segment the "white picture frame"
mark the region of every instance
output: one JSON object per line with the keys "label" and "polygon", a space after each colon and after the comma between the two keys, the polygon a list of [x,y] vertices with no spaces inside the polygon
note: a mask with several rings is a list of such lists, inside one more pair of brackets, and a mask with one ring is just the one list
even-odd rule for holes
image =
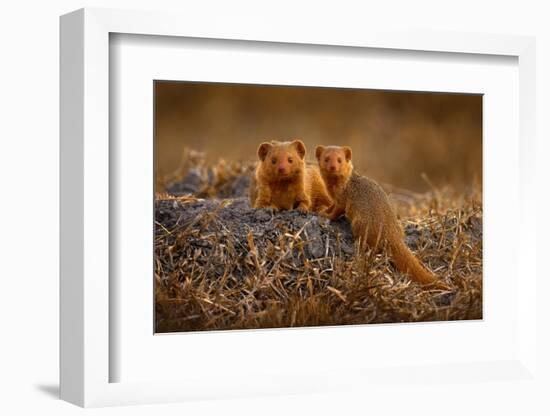
{"label": "white picture frame", "polygon": [[[233,397],[272,394],[317,392],[352,389],[360,393],[363,388],[384,390],[383,385],[418,381],[427,384],[451,379],[462,383],[501,380],[522,383],[539,383],[536,357],[537,339],[535,290],[536,286],[535,251],[528,249],[534,244],[536,226],[534,193],[535,91],[535,42],[533,38],[516,36],[454,33],[357,31],[335,31],[310,24],[307,30],[255,23],[245,19],[238,25],[221,19],[206,25],[190,16],[159,13],[95,9],[83,9],[61,17],[61,332],[60,347],[61,375],[60,398],[82,406],[98,406],[190,400],[200,398]],[[176,381],[112,382],[111,364],[119,358],[110,347],[110,311],[114,308],[109,279],[112,263],[109,257],[110,229],[113,220],[110,216],[110,172],[113,168],[109,153],[109,100],[110,86],[109,63],[109,36],[116,33],[154,36],[217,39],[309,45],[437,52],[445,54],[500,55],[517,58],[519,70],[519,135],[520,141],[518,206],[520,217],[514,249],[517,256],[517,270],[523,270],[517,293],[517,347],[506,357],[493,361],[423,363],[407,368],[373,367],[352,369],[337,366],[320,374],[315,372],[273,373],[260,382],[219,375],[214,382],[209,374]],[[254,332],[240,333],[231,338],[236,342],[255,337]],[[306,330],[291,330],[295,333],[305,331],[307,337],[316,338],[318,333]],[[442,371],[448,372],[446,378],[438,378]]]}

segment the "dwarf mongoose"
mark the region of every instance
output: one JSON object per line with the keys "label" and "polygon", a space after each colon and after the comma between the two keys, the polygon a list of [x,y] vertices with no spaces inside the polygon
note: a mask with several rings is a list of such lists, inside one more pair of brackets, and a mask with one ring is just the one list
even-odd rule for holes
{"label": "dwarf mongoose", "polygon": [[332,204],[317,166],[305,163],[306,147],[300,139],[289,142],[270,141],[262,143],[258,148],[257,153],[259,160],[249,192],[251,206],[255,208],[270,207],[280,210],[288,210],[296,208],[302,212],[311,211],[319,211],[326,208]]}
{"label": "dwarf mongoose", "polygon": [[408,274],[412,279],[422,284],[432,284],[438,282],[437,278],[432,272],[425,268],[405,244],[403,231],[390,204],[389,198],[382,188],[374,181],[353,171],[351,148],[334,146],[318,146],[315,152],[318,163],[329,194],[333,200],[333,205],[323,213],[330,219],[334,220],[344,214],[350,222],[354,238],[359,241],[362,246],[379,247],[387,244],[396,267],[401,271]]}

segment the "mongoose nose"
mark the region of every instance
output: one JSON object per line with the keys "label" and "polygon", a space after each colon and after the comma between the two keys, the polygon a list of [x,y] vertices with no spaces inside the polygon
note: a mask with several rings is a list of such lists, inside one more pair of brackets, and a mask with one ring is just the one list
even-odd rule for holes
{"label": "mongoose nose", "polygon": [[285,167],[279,167],[278,170],[278,172],[282,174],[283,173],[285,173],[285,169],[286,171]]}
{"label": "mongoose nose", "polygon": [[330,171],[334,172],[335,170],[336,172],[336,166],[332,165],[331,167],[330,165]]}

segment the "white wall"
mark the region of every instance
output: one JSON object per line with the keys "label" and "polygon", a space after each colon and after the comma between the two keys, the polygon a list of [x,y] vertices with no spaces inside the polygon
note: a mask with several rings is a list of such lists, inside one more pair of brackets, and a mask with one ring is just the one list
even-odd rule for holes
{"label": "white wall", "polygon": [[[550,33],[545,1],[486,1],[472,0],[450,1],[434,0],[355,2],[341,0],[328,2],[271,1],[267,3],[256,1],[198,2],[149,0],[75,1],[60,0],[40,1],[20,0],[3,3],[0,12],[1,49],[0,76],[0,109],[1,131],[0,170],[2,201],[0,205],[1,234],[2,238],[0,304],[2,339],[0,343],[0,412],[4,414],[20,414],[40,411],[46,414],[71,414],[81,410],[56,400],[58,369],[58,62],[58,16],[81,7],[105,7],[172,10],[203,14],[220,13],[229,16],[235,13],[268,15],[286,25],[304,25],[309,19],[321,19],[329,25],[362,26],[383,22],[396,27],[430,27],[434,29],[536,35],[538,44],[538,93],[539,171],[546,179],[538,184],[541,193],[540,216],[546,215],[545,208],[548,204],[548,168],[540,165],[548,165],[550,129],[545,119],[550,113]],[[98,410],[102,414],[146,414],[152,411],[170,414],[225,414],[229,413],[279,414],[283,412],[332,414],[371,410],[367,401],[341,393],[327,396],[279,398],[203,403]],[[492,414],[536,414],[535,402],[510,393],[506,386],[502,386],[501,400],[486,401],[472,390],[466,397],[457,389],[456,400],[439,409],[431,407],[432,399],[427,397],[426,408],[415,410],[449,415],[490,410]],[[548,234],[548,224],[542,224],[539,233],[539,254],[544,256],[549,245],[540,237]],[[391,412],[406,403],[406,397],[393,398],[390,392],[386,411]],[[549,307],[541,304],[541,312],[548,318]],[[540,290],[549,289],[547,282]]]}

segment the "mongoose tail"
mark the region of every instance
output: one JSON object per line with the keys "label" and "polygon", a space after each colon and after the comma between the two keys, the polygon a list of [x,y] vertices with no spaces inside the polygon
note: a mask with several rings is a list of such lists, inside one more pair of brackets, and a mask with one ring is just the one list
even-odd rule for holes
{"label": "mongoose tail", "polygon": [[423,285],[429,285],[438,283],[439,281],[435,274],[425,268],[402,240],[392,239],[387,242],[392,255],[392,258],[398,270],[408,275],[413,280]]}

